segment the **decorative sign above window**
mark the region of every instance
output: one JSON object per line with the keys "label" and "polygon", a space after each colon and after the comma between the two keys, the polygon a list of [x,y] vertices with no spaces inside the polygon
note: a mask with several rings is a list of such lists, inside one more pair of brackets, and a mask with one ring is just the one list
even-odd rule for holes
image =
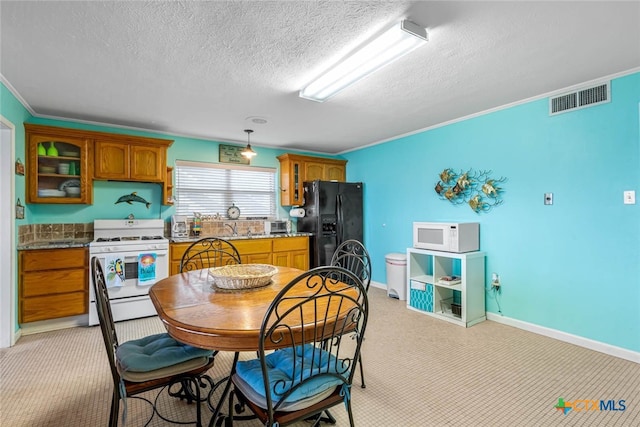
{"label": "decorative sign above window", "polygon": [[457,173],[450,168],[442,171],[439,176],[440,180],[436,183],[435,188],[436,193],[444,200],[448,200],[453,204],[460,204],[467,203],[475,213],[487,212],[494,207],[503,203],[502,196],[503,189],[497,185],[506,181],[505,176],[498,179],[491,178],[492,171],[488,170],[479,171],[475,172],[471,169]]}
{"label": "decorative sign above window", "polygon": [[250,159],[241,155],[241,153],[244,147],[240,146],[219,144],[219,163],[228,163],[250,165]]}

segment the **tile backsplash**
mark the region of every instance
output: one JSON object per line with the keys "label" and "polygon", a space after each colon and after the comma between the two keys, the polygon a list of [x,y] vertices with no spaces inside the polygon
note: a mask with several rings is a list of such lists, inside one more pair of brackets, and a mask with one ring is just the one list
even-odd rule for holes
{"label": "tile backsplash", "polygon": [[[235,224],[238,235],[246,235],[249,231],[255,235],[264,233],[264,220],[216,220],[204,219],[201,223],[201,237],[230,235],[232,233],[231,229]],[[165,235],[171,237],[171,223],[169,222],[165,224]],[[188,225],[191,237],[191,231],[193,223],[193,219],[191,217],[188,221]],[[232,227],[229,227],[225,224],[228,224]]]}
{"label": "tile backsplash", "polygon": [[19,225],[18,232],[18,244],[22,245],[34,242],[55,240],[68,239],[84,239],[93,240],[93,223],[92,223],[38,224]]}
{"label": "tile backsplash", "polygon": [[[94,235],[93,222],[88,223],[66,223],[62,224],[58,223],[20,225],[18,231],[18,244],[21,245],[37,242],[68,239],[81,239],[91,241]],[[226,225],[236,226],[238,236],[243,236],[249,233],[256,235],[264,234],[264,220],[210,220],[206,219],[202,221],[201,232],[201,237],[210,236],[223,236],[231,234],[231,228]],[[171,222],[165,222],[165,236],[171,237]],[[189,231],[192,225],[192,219],[189,219]]]}

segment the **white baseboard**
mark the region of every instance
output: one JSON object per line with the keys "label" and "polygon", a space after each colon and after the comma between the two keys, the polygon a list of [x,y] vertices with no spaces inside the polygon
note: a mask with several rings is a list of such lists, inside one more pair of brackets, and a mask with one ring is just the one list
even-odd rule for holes
{"label": "white baseboard", "polygon": [[373,281],[371,281],[370,284],[370,286],[377,288],[378,288],[382,289],[386,291],[387,289],[386,283],[377,282]]}
{"label": "white baseboard", "polygon": [[[527,331],[552,338],[606,354],[640,364],[640,352],[637,352],[608,344],[582,337],[564,332],[511,318],[502,316],[494,313],[486,312],[486,319]],[[386,291],[387,287],[385,283],[371,281],[369,286],[382,289]]]}
{"label": "white baseboard", "polygon": [[640,364],[640,353],[608,344],[553,329],[526,322],[511,318],[502,316],[494,313],[486,312],[487,321],[488,320],[514,327],[569,343],[582,347],[627,360]]}
{"label": "white baseboard", "polygon": [[88,325],[88,315],[81,315],[77,316],[56,319],[26,323],[21,325],[21,329],[17,332],[23,335],[29,335],[43,332],[47,332],[56,330]]}

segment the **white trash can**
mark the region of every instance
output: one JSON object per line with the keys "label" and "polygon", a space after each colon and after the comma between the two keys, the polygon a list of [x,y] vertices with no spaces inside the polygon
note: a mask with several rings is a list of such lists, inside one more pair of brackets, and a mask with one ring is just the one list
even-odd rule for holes
{"label": "white trash can", "polygon": [[406,267],[407,261],[406,254],[402,253],[390,253],[385,256],[386,264],[387,290],[387,295],[390,297],[396,298],[400,300],[406,300]]}

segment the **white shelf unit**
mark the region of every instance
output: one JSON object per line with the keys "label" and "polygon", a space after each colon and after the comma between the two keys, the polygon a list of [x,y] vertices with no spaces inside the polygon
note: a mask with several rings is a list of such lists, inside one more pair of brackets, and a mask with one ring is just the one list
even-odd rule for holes
{"label": "white shelf unit", "polygon": [[[486,319],[485,302],[485,252],[453,253],[412,248],[407,248],[407,308],[465,327],[469,327]],[[437,281],[440,277],[453,275],[461,277],[460,283],[454,285],[442,284]]]}

